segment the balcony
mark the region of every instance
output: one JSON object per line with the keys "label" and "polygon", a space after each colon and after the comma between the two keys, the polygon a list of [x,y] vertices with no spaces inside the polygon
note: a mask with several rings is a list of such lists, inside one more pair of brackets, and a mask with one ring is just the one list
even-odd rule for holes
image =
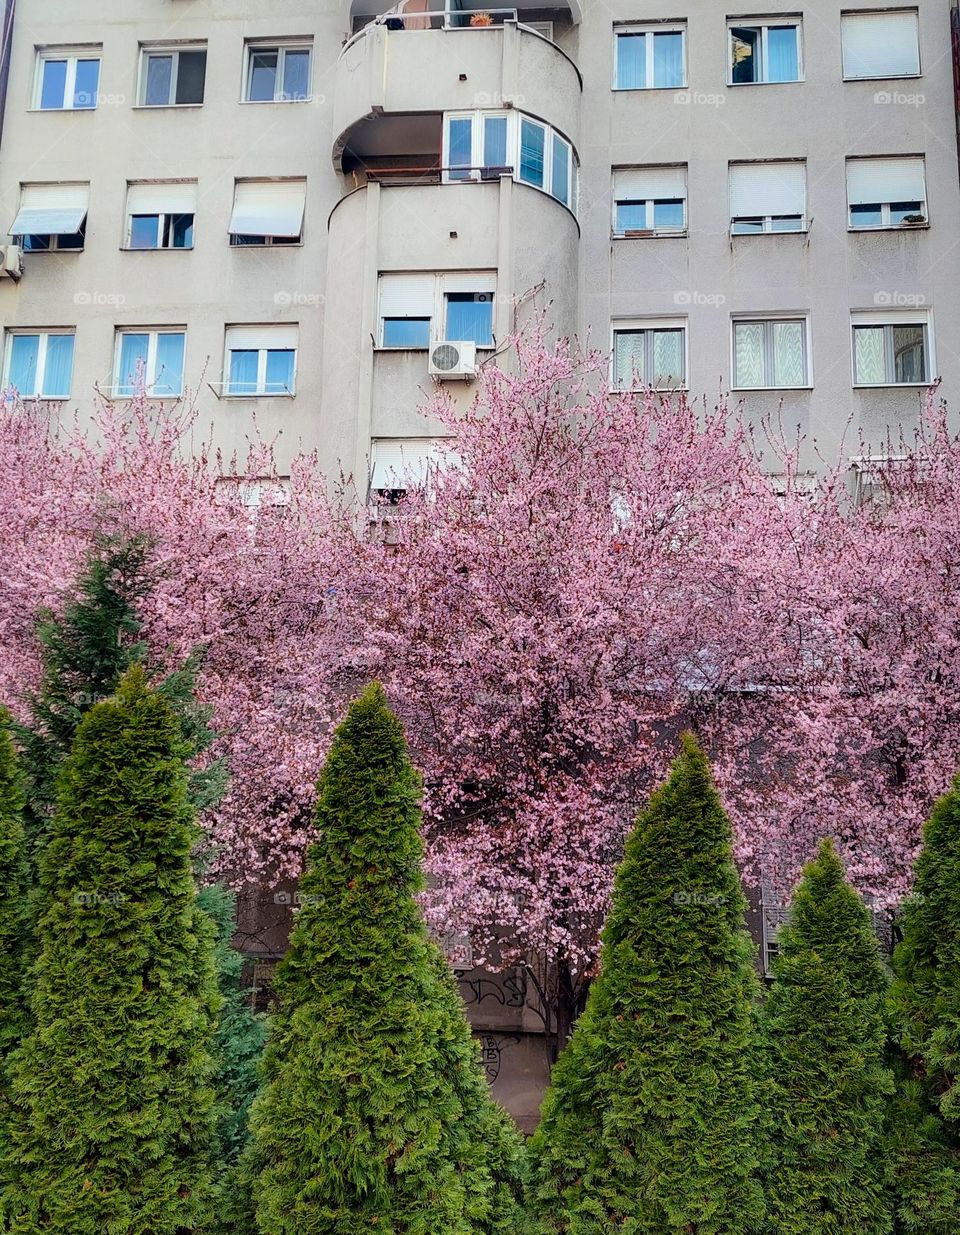
{"label": "balcony", "polygon": [[[554,42],[515,19],[516,10],[490,10],[491,25],[480,27],[449,24],[467,17],[463,10],[422,11],[415,16],[387,15],[362,28],[344,47],[336,66],[333,129],[337,136],[332,153],[337,170],[347,173],[391,159],[426,166],[441,149],[443,116],[452,112],[519,111],[544,122],[577,148],[582,80],[574,63]],[[397,27],[389,23],[414,20],[421,25]]]}

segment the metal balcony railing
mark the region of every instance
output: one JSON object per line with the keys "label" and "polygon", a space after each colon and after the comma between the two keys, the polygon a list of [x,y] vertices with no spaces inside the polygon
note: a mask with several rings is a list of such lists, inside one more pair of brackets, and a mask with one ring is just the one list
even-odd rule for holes
{"label": "metal balcony railing", "polygon": [[364,169],[367,180],[392,185],[432,185],[444,183],[494,182],[504,176],[513,177],[514,171],[513,166],[460,166],[447,168],[434,165],[421,167],[409,166],[385,167],[369,167]]}
{"label": "metal balcony railing", "polygon": [[487,30],[519,22],[518,10],[514,8],[493,8],[477,10],[452,9],[445,7],[434,7],[432,0],[399,0],[401,1],[358,31],[344,43],[341,54],[379,25],[385,25],[388,30],[470,29]]}

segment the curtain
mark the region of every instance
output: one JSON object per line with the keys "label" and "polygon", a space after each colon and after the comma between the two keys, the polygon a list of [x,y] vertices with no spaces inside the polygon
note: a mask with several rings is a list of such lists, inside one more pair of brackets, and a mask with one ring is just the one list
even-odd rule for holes
{"label": "curtain", "polygon": [[679,330],[654,331],[653,360],[654,384],[658,386],[667,384],[672,385],[682,384],[684,377],[683,332]]}
{"label": "curtain", "polygon": [[479,301],[468,294],[461,296],[452,294],[447,296],[446,338],[458,341],[471,341],[481,346],[489,346],[492,342],[492,300]]}
{"label": "curtain", "polygon": [[646,35],[641,33],[618,35],[616,43],[617,61],[617,86],[621,89],[637,89],[646,87]]}
{"label": "curtain", "polygon": [[755,388],[765,385],[763,359],[764,345],[763,340],[764,328],[761,322],[739,322],[734,324],[734,385],[739,388]]}
{"label": "curtain", "polygon": [[507,165],[507,118],[503,115],[484,118],[484,141],[483,164],[487,167],[501,167]]}
{"label": "curtain", "polygon": [[282,99],[287,100],[304,100],[310,97],[310,52],[306,50],[287,50],[284,54],[283,84]]}
{"label": "curtain", "polygon": [[806,382],[805,365],[804,328],[803,322],[776,322],[772,324],[773,338],[774,385],[778,387],[803,386]]}
{"label": "curtain", "polygon": [[48,336],[46,357],[44,370],[42,395],[49,398],[68,397],[71,389],[74,348],[74,336],[69,334]]}
{"label": "curtain", "polygon": [[152,388],[153,392],[158,395],[178,395],[182,394],[183,380],[184,354],[185,335],[181,333],[160,333],[157,338],[156,375]]}
{"label": "curtain", "polygon": [[855,372],[857,382],[861,384],[882,384],[885,380],[884,349],[884,327],[856,327],[854,331],[855,347]]}
{"label": "curtain", "polygon": [[[472,164],[472,135],[473,127],[471,118],[465,117],[449,119],[449,146],[447,163],[450,169],[461,168],[469,168]],[[469,171],[456,171],[450,170],[450,179],[464,179],[469,177]]]}
{"label": "curtain", "polygon": [[122,396],[132,396],[138,388],[145,384],[149,339],[148,334],[124,333],[121,338],[120,360],[117,387],[117,393]]}
{"label": "curtain", "polygon": [[616,225],[618,231],[643,230],[647,228],[647,202],[617,202]]}
{"label": "curtain", "polygon": [[295,352],[291,349],[269,349],[267,353],[266,370],[266,382],[265,391],[269,394],[292,394],[294,390],[294,370]]}
{"label": "curtain", "polygon": [[410,348],[425,348],[429,347],[431,319],[427,318],[383,318],[382,343],[383,347]]}
{"label": "curtain", "polygon": [[683,58],[683,36],[680,31],[654,34],[654,87],[661,88],[681,87],[684,83]]}
{"label": "curtain", "polygon": [[645,381],[644,358],[645,331],[618,331],[615,335],[614,382],[617,389],[632,389],[643,385]]}
{"label": "curtain", "polygon": [[29,397],[35,396],[37,392],[37,371],[40,339],[38,335],[12,335],[11,340],[11,357],[8,384],[19,392],[22,396]]}
{"label": "curtain", "polygon": [[768,62],[766,78],[767,82],[781,82],[796,81],[799,77],[798,32],[796,27],[769,27],[767,34]]}
{"label": "curtain", "polygon": [[231,395],[246,395],[255,394],[257,390],[257,384],[259,352],[255,350],[231,350],[227,393]]}
{"label": "curtain", "polygon": [[926,379],[924,327],[919,325],[892,326],[895,373],[895,381],[905,383],[923,383]]}
{"label": "curtain", "polygon": [[171,91],[173,56],[169,55],[149,55],[147,65],[147,80],[144,101],[145,105],[163,106],[168,104],[171,100]]}

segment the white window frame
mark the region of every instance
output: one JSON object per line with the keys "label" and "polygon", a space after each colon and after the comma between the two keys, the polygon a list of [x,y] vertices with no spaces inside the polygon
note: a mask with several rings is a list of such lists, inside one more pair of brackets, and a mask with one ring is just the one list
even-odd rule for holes
{"label": "white window frame", "polygon": [[[852,381],[854,388],[867,389],[891,388],[898,389],[917,389],[931,385],[937,372],[932,311],[926,309],[888,311],[856,311],[851,314],[851,363]],[[870,383],[859,381],[856,369],[856,329],[860,327],[875,328],[884,327],[885,377],[891,377],[894,371],[887,328],[899,326],[922,326],[924,331],[925,375],[921,382],[897,382],[893,380],[886,380],[880,383]]]}
{"label": "white window frame", "polygon": [[[480,170],[483,166],[484,121],[487,117],[507,119],[505,166],[512,168],[512,179],[546,194],[576,216],[578,164],[573,144],[562,133],[537,118],[516,110],[505,111],[497,109],[460,110],[443,113],[441,164],[443,184],[460,184],[483,179]],[[540,127],[544,132],[544,173],[542,186],[520,177],[520,143],[523,120]],[[449,167],[450,147],[450,121],[465,119],[471,120],[471,161],[475,168],[466,175],[451,176]],[[555,139],[567,148],[567,201],[563,200],[552,193],[554,150]]]}
{"label": "white window frame", "polygon": [[[20,327],[7,327],[4,332],[4,349],[1,386],[5,390],[9,385],[10,371],[12,363],[12,337],[17,336],[38,337],[37,372],[37,392],[33,394],[20,393],[20,397],[25,401],[59,402],[70,398],[71,394],[51,396],[42,394],[44,381],[49,338],[52,334],[57,336],[70,335],[74,340],[73,360],[76,360],[76,332],[74,328],[51,328],[43,329]],[[73,374],[71,372],[71,388]]]}
{"label": "white window frame", "polygon": [[[812,358],[811,354],[809,312],[792,313],[769,313],[736,315],[731,320],[730,347],[730,372],[732,376],[731,390],[751,392],[775,390],[808,390],[813,388]],[[773,383],[774,370],[772,358],[773,326],[779,323],[798,323],[802,325],[804,381],[795,385],[782,385]],[[736,327],[743,325],[762,325],[764,329],[764,383],[759,386],[743,386],[738,383],[736,367]]]}
{"label": "white window frame", "polygon": [[685,316],[660,318],[640,318],[614,319],[611,324],[610,341],[610,363],[609,388],[611,395],[645,390],[648,386],[618,386],[616,366],[616,336],[620,333],[634,332],[681,331],[683,350],[683,376],[681,382],[675,385],[658,385],[652,389],[666,391],[685,391],[689,389],[689,319]]}
{"label": "white window frame", "polygon": [[[126,326],[115,329],[114,372],[116,379],[112,386],[114,398],[133,398],[136,394],[122,395],[117,393],[124,383],[121,378],[120,371],[123,335],[148,335],[148,349],[144,375],[144,386],[147,397],[154,399],[165,399],[176,400],[182,398],[184,390],[186,362],[186,326],[177,325],[168,327]],[[154,394],[151,389],[157,382],[157,356],[159,336],[166,334],[178,334],[184,337],[184,357],[183,370],[180,376],[180,389],[178,393]]]}
{"label": "white window frame", "polygon": [[[874,232],[884,230],[909,230],[917,228],[929,227],[930,219],[926,173],[926,159],[924,155],[910,155],[900,156],[874,156],[862,158],[848,158],[845,163],[845,185],[847,200],[847,226],[849,231],[860,232]],[[924,214],[926,222],[922,224],[908,224],[901,221],[893,223],[891,212],[892,199],[878,202],[881,209],[881,223],[872,225],[856,224],[853,218],[854,205],[850,202],[849,179],[849,170],[852,165],[859,163],[882,162],[891,162],[899,160],[922,163],[923,196],[920,200],[920,213]]]}
{"label": "white window frame", "polygon": [[[123,250],[137,253],[154,252],[190,252],[194,247],[196,224],[198,183],[194,181],[185,182],[171,181],[144,182],[134,181],[128,182],[125,204],[124,237]],[[169,186],[176,186],[182,183],[192,185],[194,210],[188,211],[152,210],[131,210],[130,205],[131,190],[155,187],[160,192]],[[194,233],[189,246],[177,246],[162,243],[170,220],[188,215],[194,220],[191,225]],[[133,217],[156,217],[158,244],[148,247],[132,247]],[[172,227],[169,234],[172,240]]]}
{"label": "white window frame", "polygon": [[554,22],[550,20],[542,20],[526,21],[521,18],[519,23],[522,28],[533,31],[549,41],[554,43]]}
{"label": "white window frame", "polygon": [[[611,233],[614,239],[634,238],[627,235],[628,231],[619,228],[617,218],[618,205],[622,204],[643,202],[645,206],[646,226],[642,229],[629,229],[629,231],[639,230],[652,232],[651,238],[666,237],[682,237],[688,234],[689,173],[688,164],[651,165],[632,167],[616,167],[612,169],[612,189]],[[616,180],[618,172],[661,170],[683,170],[684,190],[682,199],[657,197],[641,198],[618,195]],[[655,207],[658,202],[682,200],[683,206],[683,224],[679,227],[655,228]]]}
{"label": "white window frame", "polygon": [[[489,294],[491,298],[491,332],[494,340],[489,344],[477,344],[477,351],[492,350],[496,347],[495,327],[496,289],[497,272],[489,270],[471,271],[446,271],[433,273],[434,285],[430,315],[430,337],[427,345],[414,347],[396,347],[383,344],[384,320],[396,320],[393,315],[384,316],[382,312],[381,288],[383,280],[403,276],[407,273],[423,277],[431,272],[404,272],[382,271],[378,276],[377,303],[377,341],[375,350],[389,353],[414,351],[425,352],[431,350],[438,342],[447,338],[447,295],[465,292],[469,294]],[[472,289],[468,286],[474,277],[479,285]],[[492,280],[493,290],[488,286]],[[420,320],[421,315],[417,315],[416,320]]]}
{"label": "white window frame", "polygon": [[[782,14],[759,17],[728,18],[726,47],[727,55],[726,81],[728,86],[734,87],[764,85],[789,85],[805,82],[803,22],[801,15]],[[750,82],[734,82],[733,77],[733,32],[734,28],[747,29],[758,29],[761,33],[760,68],[766,75],[769,58],[768,46],[770,29],[787,27],[795,28],[797,32],[797,68],[798,76],[794,79],[772,82],[765,76],[759,80]]]}
{"label": "white window frame", "polygon": [[[296,394],[297,381],[299,366],[299,349],[300,343],[298,323],[283,323],[263,324],[262,326],[234,323],[225,327],[224,348],[223,377],[221,388],[221,397],[232,399],[265,398],[293,398]],[[265,333],[264,337],[268,340],[271,329],[275,325],[294,328],[297,332],[297,340],[294,348],[271,346],[268,341],[256,348],[234,348],[230,346],[230,333],[232,329],[255,330],[261,327]],[[258,350],[257,387],[253,392],[234,393],[229,390],[230,380],[230,357],[233,350],[244,351]],[[267,392],[266,387],[266,378],[268,355],[269,351],[288,351],[293,350],[294,354],[292,380],[292,388],[283,392]]]}
{"label": "white window frame", "polygon": [[[256,105],[262,105],[271,103],[294,104],[310,103],[313,99],[313,81],[315,69],[314,41],[310,39],[247,39],[244,48],[243,73],[241,102]],[[277,77],[275,83],[274,98],[270,100],[250,99],[252,55],[258,52],[277,50],[278,56]],[[278,90],[282,92],[284,76],[285,53],[290,52],[307,52],[309,56],[308,91],[306,97],[297,99],[278,97]]]}
{"label": "white window frame", "polygon": [[[201,41],[195,43],[151,44],[141,44],[141,51],[137,97],[137,107],[151,110],[176,107],[182,108],[201,107],[206,100],[206,74],[204,78],[204,99],[198,103],[176,103],[176,95],[179,71],[179,58],[181,53],[206,52],[209,60],[208,43]],[[146,95],[148,80],[148,61],[151,56],[171,56],[173,60],[170,85],[170,97],[166,103],[146,103]]]}
{"label": "white window frame", "polygon": [[[102,44],[95,44],[88,47],[81,45],[72,45],[57,47],[45,47],[37,49],[32,102],[32,110],[48,112],[67,111],[95,111],[99,105],[103,55]],[[45,108],[41,107],[43,87],[44,65],[47,60],[63,60],[67,62],[63,102],[60,108]],[[98,60],[98,83],[96,100],[93,106],[88,108],[77,108],[75,103],[77,63],[81,60]]]}
{"label": "white window frame", "polygon": [[[687,22],[645,22],[614,26],[613,70],[612,87],[613,91],[685,90],[688,85],[688,55]],[[619,40],[621,36],[645,35],[645,46],[646,80],[652,83],[654,75],[655,53],[655,34],[675,34],[680,33],[682,40],[682,58],[683,68],[682,83],[675,86],[658,86],[653,84],[644,86],[619,86]]]}
{"label": "white window frame", "polygon": [[[908,5],[879,9],[845,10],[841,12],[841,65],[844,82],[888,80],[911,80],[923,76],[923,62],[920,35],[920,16],[918,7]],[[847,18],[867,19],[871,17],[878,19],[893,14],[910,14],[915,17],[918,71],[911,73],[850,75],[846,72],[843,39],[843,27]]]}
{"label": "white window frame", "polygon": [[[773,167],[780,166],[801,167],[803,175],[803,196],[802,211],[798,214],[733,214],[733,191],[734,169],[740,167],[753,167],[755,163],[748,161],[733,161],[728,164],[728,195],[729,229],[731,237],[758,235],[773,235],[782,236],[806,234],[809,230],[809,207],[807,189],[807,164],[805,159],[762,160],[756,165]],[[761,223],[761,232],[735,231],[735,225],[739,222],[750,219],[759,219]],[[773,221],[780,218],[799,218],[800,226],[795,228],[779,229],[774,228]]]}

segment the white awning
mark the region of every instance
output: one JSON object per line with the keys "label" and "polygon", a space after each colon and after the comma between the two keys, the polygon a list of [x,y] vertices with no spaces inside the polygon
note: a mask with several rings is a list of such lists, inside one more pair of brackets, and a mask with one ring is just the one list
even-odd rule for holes
{"label": "white awning", "polygon": [[442,459],[436,439],[426,438],[392,438],[374,440],[371,444],[371,490],[401,489],[426,484],[431,467],[435,467]]}
{"label": "white awning", "polygon": [[89,184],[35,184],[22,186],[19,211],[9,233],[13,236],[26,235],[76,235],[80,230],[88,211],[89,197]]}
{"label": "white awning", "polygon": [[263,324],[259,325],[228,326],[226,330],[226,345],[228,350],[285,350],[296,349],[298,345],[298,324]]}
{"label": "white awning", "polygon": [[128,184],[127,199],[127,215],[178,215],[197,214],[197,182],[138,182]]}
{"label": "white awning", "polygon": [[306,180],[289,180],[285,181],[236,181],[234,204],[229,229],[231,235],[246,235],[288,238],[298,238],[302,232],[306,189]]}
{"label": "white awning", "polygon": [[731,218],[758,217],[777,215],[806,215],[805,163],[792,162],[779,162],[730,164],[730,202]]}
{"label": "white awning", "polygon": [[843,76],[848,79],[908,76],[918,75],[920,71],[918,27],[918,14],[916,10],[894,10],[883,12],[846,13],[842,15]]}
{"label": "white awning", "polygon": [[854,159],[847,160],[847,184],[849,206],[877,203],[926,201],[924,159],[919,157],[910,158]]}
{"label": "white awning", "polygon": [[615,201],[680,200],[685,200],[687,195],[686,180],[686,168],[682,166],[624,168],[613,170]]}

